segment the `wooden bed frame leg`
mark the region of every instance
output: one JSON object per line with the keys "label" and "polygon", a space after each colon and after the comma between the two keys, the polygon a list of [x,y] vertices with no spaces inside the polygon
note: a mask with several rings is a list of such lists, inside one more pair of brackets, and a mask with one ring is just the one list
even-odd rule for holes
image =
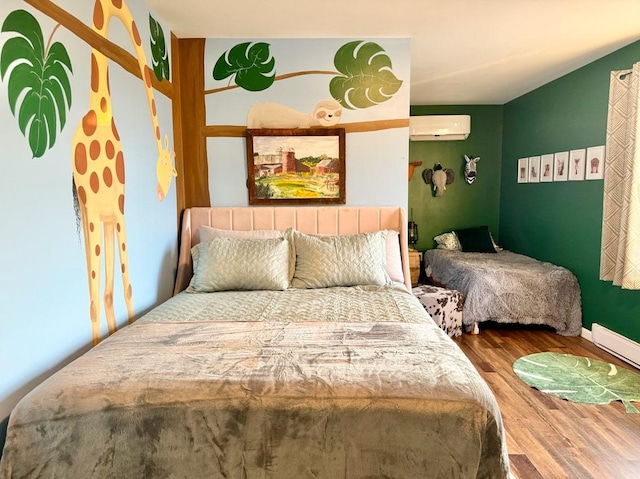
{"label": "wooden bed frame leg", "polygon": [[474,323],[473,324],[471,334],[476,335],[478,335],[480,331],[479,328],[479,326],[477,322],[476,322]]}

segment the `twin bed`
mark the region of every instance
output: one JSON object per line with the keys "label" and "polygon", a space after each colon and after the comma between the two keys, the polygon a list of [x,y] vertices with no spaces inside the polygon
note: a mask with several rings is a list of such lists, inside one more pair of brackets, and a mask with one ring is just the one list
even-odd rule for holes
{"label": "twin bed", "polygon": [[508,251],[491,252],[469,252],[445,249],[433,249],[425,252],[425,266],[432,281],[449,289],[460,291],[465,297],[462,318],[466,331],[478,331],[478,325],[485,321],[510,323],[545,325],[554,329],[558,334],[570,336],[580,335],[582,327],[582,317],[580,289],[575,275],[565,268]]}
{"label": "twin bed", "polygon": [[410,291],[405,215],[403,209],[387,207],[196,208],[184,212],[179,263],[174,297],[108,338],[34,389],[13,409],[0,468],[0,479],[49,477],[80,478],[112,477],[265,478],[508,478],[508,459],[501,416],[494,395],[455,343],[437,327]]}

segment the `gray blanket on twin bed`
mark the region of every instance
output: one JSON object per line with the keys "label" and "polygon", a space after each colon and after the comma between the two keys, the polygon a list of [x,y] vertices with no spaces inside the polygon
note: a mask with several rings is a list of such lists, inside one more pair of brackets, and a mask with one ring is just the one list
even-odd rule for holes
{"label": "gray blanket on twin bed", "polygon": [[494,396],[461,350],[437,327],[410,293],[399,288],[364,287],[270,292],[180,294],[131,325],[124,328],[39,385],[21,401],[11,414],[6,445],[0,466],[0,478],[250,478],[507,478],[508,460],[501,417]]}
{"label": "gray blanket on twin bed", "polygon": [[507,251],[496,253],[476,253],[437,249],[425,251],[425,263],[433,280],[450,289],[458,290],[464,294],[463,323],[469,325],[489,320],[506,323],[539,324],[551,326],[561,335],[575,336],[581,333],[582,317],[580,289],[575,275],[565,268]]}

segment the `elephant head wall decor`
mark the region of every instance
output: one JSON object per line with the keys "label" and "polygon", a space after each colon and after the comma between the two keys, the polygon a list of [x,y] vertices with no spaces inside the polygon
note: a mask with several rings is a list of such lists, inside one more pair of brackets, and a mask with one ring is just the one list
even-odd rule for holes
{"label": "elephant head wall decor", "polygon": [[480,157],[471,157],[471,158],[464,154],[464,156],[466,163],[464,173],[466,182],[471,185],[475,181],[477,174],[477,163],[480,159]]}
{"label": "elephant head wall decor", "polygon": [[425,183],[433,185],[434,196],[438,197],[443,195],[447,184],[451,184],[454,180],[455,176],[453,169],[444,169],[438,162],[433,169],[425,169],[422,174]]}

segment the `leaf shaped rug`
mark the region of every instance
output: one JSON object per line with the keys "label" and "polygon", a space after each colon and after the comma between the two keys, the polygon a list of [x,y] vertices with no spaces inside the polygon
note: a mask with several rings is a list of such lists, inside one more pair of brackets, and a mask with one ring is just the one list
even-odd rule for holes
{"label": "leaf shaped rug", "polygon": [[616,366],[606,362],[590,358],[551,352],[543,352],[521,357],[513,363],[513,371],[526,383],[544,393],[579,403],[592,404],[607,404],[612,401],[619,400],[623,402],[627,413],[639,413],[638,409],[630,401],[640,402],[640,375],[628,369]]}

